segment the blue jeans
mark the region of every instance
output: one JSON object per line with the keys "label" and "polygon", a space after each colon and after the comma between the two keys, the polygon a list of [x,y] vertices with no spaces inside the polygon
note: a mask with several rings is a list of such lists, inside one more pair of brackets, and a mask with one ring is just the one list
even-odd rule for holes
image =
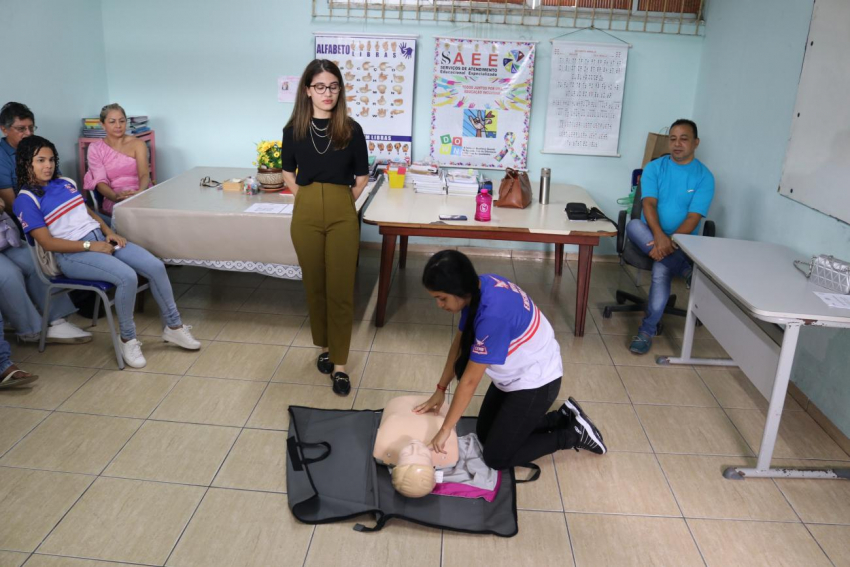
{"label": "blue jeans", "polygon": [[[169,327],[178,327],[182,324],[164,264],[145,249],[128,242],[126,247],[116,250],[112,255],[95,252],[63,253],[56,254],[58,264],[63,274],[69,278],[87,280],[106,281],[116,286],[115,299],[115,306],[119,322],[120,336],[127,341],[136,337],[133,313],[138,285],[137,273],[148,279],[153,296],[158,305],[164,321]],[[81,238],[81,241],[105,241],[105,237],[99,228]]]}
{"label": "blue jeans", "polygon": [[2,313],[0,313],[0,375],[8,369],[13,364],[11,360],[11,345],[7,342],[3,336],[3,320]]}
{"label": "blue jeans", "polygon": [[[652,279],[648,295],[647,312],[638,331],[652,337],[656,334],[657,326],[663,314],[670,296],[672,278],[677,275],[685,277],[689,274],[692,268],[685,253],[678,249],[660,261],[654,261],[652,269]],[[626,233],[631,242],[644,253],[648,255],[653,246],[647,245],[654,240],[654,235],[646,223],[639,219],[633,219],[627,224]]]}
{"label": "blue jeans", "polygon": [[[0,252],[0,308],[14,328],[18,336],[38,336],[41,330],[47,286],[37,276],[31,251],[28,245],[24,244],[17,248],[10,247]],[[47,319],[51,321],[68,316],[77,311],[68,296],[63,294],[51,301],[51,308]]]}

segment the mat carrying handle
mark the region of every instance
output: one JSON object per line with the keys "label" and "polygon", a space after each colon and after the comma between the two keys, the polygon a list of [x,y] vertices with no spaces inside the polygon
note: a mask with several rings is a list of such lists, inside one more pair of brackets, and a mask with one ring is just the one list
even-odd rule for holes
{"label": "mat carrying handle", "polygon": [[521,483],[533,482],[539,479],[541,475],[541,470],[539,466],[533,463],[529,463],[522,465],[517,465],[520,467],[529,469],[533,471],[532,475],[528,479],[522,480],[517,479],[515,482],[518,484]]}
{"label": "mat carrying handle", "polygon": [[383,529],[390,518],[390,516],[386,515],[381,515],[378,519],[377,517],[376,525],[372,527],[368,527],[364,525],[359,523],[354,526],[352,530],[363,533],[370,533],[379,531]]}
{"label": "mat carrying handle", "polygon": [[[287,439],[287,448],[294,471],[301,471],[305,465],[309,465],[326,459],[331,454],[331,448],[330,444],[326,442],[310,443],[296,441],[294,436]],[[302,458],[303,449],[322,447],[325,449],[324,453],[317,457],[311,458]]]}

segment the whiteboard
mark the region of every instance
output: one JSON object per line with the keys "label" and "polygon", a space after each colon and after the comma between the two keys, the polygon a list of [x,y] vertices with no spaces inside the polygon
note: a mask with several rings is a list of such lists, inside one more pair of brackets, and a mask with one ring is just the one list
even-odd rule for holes
{"label": "whiteboard", "polygon": [[850,3],[846,0],[817,0],[815,3],[797,96],[790,137],[786,152],[779,192],[783,195],[850,224],[850,55]]}

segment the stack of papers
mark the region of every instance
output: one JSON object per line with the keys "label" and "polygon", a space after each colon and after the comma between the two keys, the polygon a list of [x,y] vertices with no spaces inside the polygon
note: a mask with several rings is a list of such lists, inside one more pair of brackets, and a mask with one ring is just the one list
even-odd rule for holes
{"label": "stack of papers", "polygon": [[446,172],[446,177],[448,192],[449,195],[457,195],[462,196],[466,195],[473,196],[478,193],[480,180],[478,173],[471,169],[466,170],[451,170]]}
{"label": "stack of papers", "polygon": [[444,178],[441,174],[437,164],[428,162],[414,162],[408,169],[406,174],[413,182],[416,193],[437,194],[446,194],[446,183]]}
{"label": "stack of papers", "polygon": [[292,215],[294,208],[294,204],[255,203],[244,210],[245,213],[260,214],[275,214]]}

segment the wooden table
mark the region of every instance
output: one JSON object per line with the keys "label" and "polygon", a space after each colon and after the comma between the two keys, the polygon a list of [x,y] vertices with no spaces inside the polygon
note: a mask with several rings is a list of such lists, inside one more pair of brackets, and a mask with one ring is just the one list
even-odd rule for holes
{"label": "wooden table", "polygon": [[[608,221],[579,222],[566,219],[565,207],[567,202],[584,202],[588,207],[597,206],[584,188],[574,185],[552,184],[549,205],[539,205],[535,199],[527,209],[505,209],[494,207],[490,223],[473,221],[475,206],[475,197],[420,194],[408,186],[402,189],[390,189],[386,183],[374,195],[363,216],[364,223],[377,225],[383,237],[376,322],[378,328],[384,325],[397,237],[400,238],[399,269],[405,269],[408,240],[410,236],[551,243],[555,245],[555,274],[562,275],[564,244],[579,245],[579,267],[577,277],[575,336],[584,336],[593,247],[598,245],[601,237],[616,236],[616,228]],[[439,221],[440,214],[466,214],[470,221]],[[532,182],[535,198],[537,194],[537,182]]]}

